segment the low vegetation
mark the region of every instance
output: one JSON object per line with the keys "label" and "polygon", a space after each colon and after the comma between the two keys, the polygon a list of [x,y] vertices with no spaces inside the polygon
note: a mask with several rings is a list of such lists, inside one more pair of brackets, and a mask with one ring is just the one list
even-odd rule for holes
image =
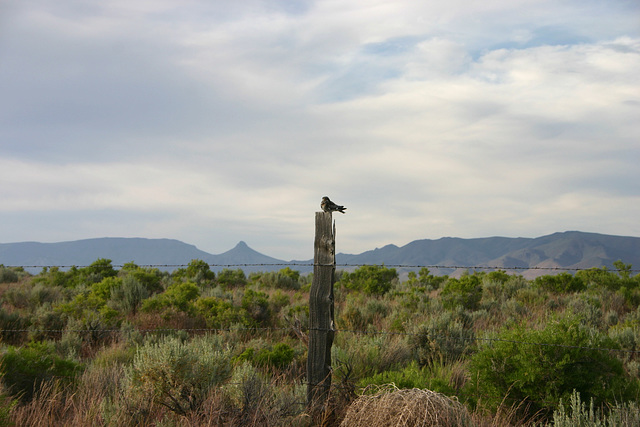
{"label": "low vegetation", "polygon": [[98,259],[89,266],[64,270],[53,267],[32,275],[20,268],[0,266],[0,425],[103,425],[107,426],[250,425],[443,425],[505,426],[510,425],[603,426],[640,425],[640,275],[634,275],[631,265],[618,262],[615,270],[596,268],[529,279],[499,271],[470,271],[458,277],[433,276],[427,268],[401,275],[392,267],[366,266],[336,274],[335,295],[336,334],[332,349],[333,377],[329,400],[321,413],[306,413],[306,379],[308,300],[312,277],[287,267],[277,272],[245,273],[237,268],[214,273],[205,262],[197,260],[171,273],[130,263],[116,269],[108,259]]}

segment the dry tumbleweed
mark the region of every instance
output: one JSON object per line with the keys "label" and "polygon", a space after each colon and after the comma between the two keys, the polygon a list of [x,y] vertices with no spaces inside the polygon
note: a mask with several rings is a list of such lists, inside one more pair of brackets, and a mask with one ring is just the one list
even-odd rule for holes
{"label": "dry tumbleweed", "polygon": [[473,425],[472,419],[466,408],[457,401],[438,393],[429,390],[413,389],[398,389],[394,384],[378,387],[374,394],[369,394],[372,390],[368,390],[350,405],[341,426],[350,427],[427,426],[468,426]]}

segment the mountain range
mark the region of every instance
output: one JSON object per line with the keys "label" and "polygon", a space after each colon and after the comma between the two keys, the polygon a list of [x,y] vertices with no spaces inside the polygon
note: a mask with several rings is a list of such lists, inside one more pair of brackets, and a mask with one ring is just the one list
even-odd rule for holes
{"label": "mountain range", "polygon": [[[571,231],[567,231],[535,238],[490,237],[469,239],[446,237],[434,240],[426,239],[416,240],[400,247],[392,244],[358,254],[336,254],[337,269],[354,269],[354,265],[371,264],[383,264],[398,267],[401,272],[427,265],[434,274],[457,274],[466,269],[476,267],[497,267],[529,277],[572,269],[599,267],[613,268],[613,262],[620,260],[637,268],[640,264],[640,238]],[[285,261],[259,253],[241,241],[232,249],[221,254],[210,254],[184,242],[169,239],[121,238],[97,238],[74,241],[53,243],[23,242],[17,243],[0,243],[0,264],[7,266],[26,266],[31,271],[39,271],[42,266],[86,266],[100,258],[111,259],[114,266],[118,266],[132,261],[139,265],[152,265],[171,270],[194,259],[202,260],[213,266],[211,270],[218,271],[224,268],[241,268],[247,272],[278,270],[288,265],[304,273],[311,271],[313,260]]]}

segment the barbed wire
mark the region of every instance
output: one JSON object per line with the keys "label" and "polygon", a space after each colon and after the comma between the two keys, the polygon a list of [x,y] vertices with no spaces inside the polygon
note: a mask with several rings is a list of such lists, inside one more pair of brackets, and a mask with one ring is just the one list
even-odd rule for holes
{"label": "barbed wire", "polygon": [[[284,266],[307,267],[352,267],[381,266],[391,268],[423,268],[457,270],[463,269],[470,270],[491,270],[514,271],[539,270],[542,271],[585,271],[603,268],[610,272],[615,272],[624,271],[632,273],[640,272],[640,269],[627,269],[623,270],[616,268],[609,268],[605,266],[597,267],[553,267],[531,266],[515,266],[511,267],[503,266],[492,266],[474,265],[470,266],[458,265],[422,264],[350,263],[325,264],[309,262],[281,262],[279,263],[249,263],[207,264],[207,266],[216,268],[217,267],[225,268],[236,267],[269,267]],[[102,267],[102,264],[91,264],[87,265],[4,265],[5,268],[63,268],[61,269],[73,268]],[[190,266],[190,264],[134,264],[138,267],[147,268],[181,268]],[[124,268],[128,264],[104,264],[105,267],[109,266],[115,268]]]}
{"label": "barbed wire", "polygon": [[[302,332],[306,333],[313,331],[340,333],[348,333],[364,335],[382,335],[415,336],[423,335],[423,332],[413,332],[391,331],[346,329],[313,328],[273,327],[230,327],[228,328],[166,328],[144,329],[140,328],[126,329],[107,328],[99,329],[0,329],[0,334],[25,333],[55,334],[70,333],[120,333],[125,334],[133,332],[148,333],[173,333],[178,332],[199,333],[244,332],[260,332],[273,331]],[[501,342],[526,345],[576,349],[591,351],[616,352],[634,354],[640,354],[640,350],[632,350],[613,348],[594,347],[552,343],[522,341],[509,339],[482,337],[465,337],[457,335],[441,334],[426,334],[431,339],[442,339],[466,341]]]}

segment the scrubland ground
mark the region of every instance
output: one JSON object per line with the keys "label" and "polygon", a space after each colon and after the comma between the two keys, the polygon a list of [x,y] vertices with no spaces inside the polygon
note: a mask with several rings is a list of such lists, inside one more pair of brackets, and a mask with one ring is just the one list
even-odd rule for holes
{"label": "scrubland ground", "polygon": [[34,276],[19,268],[0,268],[0,425],[214,426],[411,425],[509,426],[514,425],[601,426],[640,425],[640,279],[627,264],[616,263],[617,270],[596,269],[542,276],[532,281],[500,271],[470,272],[460,277],[434,276],[425,268],[401,282],[395,269],[382,266],[363,266],[352,272],[338,272],[335,288],[335,338],[332,350],[332,386],[327,404],[311,412],[307,409],[305,380],[308,337],[308,301],[311,278],[287,267],[277,272],[244,274],[241,270],[224,270],[216,275],[205,262],[195,260],[172,273],[128,264],[116,270],[109,260],[99,259],[90,266],[63,271],[51,267]]}

